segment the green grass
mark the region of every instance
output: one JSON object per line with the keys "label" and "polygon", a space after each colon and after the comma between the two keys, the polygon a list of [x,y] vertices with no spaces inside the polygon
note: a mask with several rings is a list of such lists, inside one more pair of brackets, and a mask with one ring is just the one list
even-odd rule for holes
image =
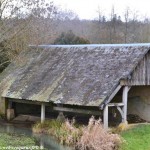
{"label": "green grass", "polygon": [[123,145],[122,143],[120,150],[150,150],[150,125],[139,125],[135,127],[126,131],[122,132],[121,135],[125,141]]}
{"label": "green grass", "polygon": [[5,147],[9,147],[9,146],[14,148],[15,147],[28,147],[37,146],[35,139],[24,135],[13,134],[7,133],[1,133],[0,131],[0,149],[4,149]]}

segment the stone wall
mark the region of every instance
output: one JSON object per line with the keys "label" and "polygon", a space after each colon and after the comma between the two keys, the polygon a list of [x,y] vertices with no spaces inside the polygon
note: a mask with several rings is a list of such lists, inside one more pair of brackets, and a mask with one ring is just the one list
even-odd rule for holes
{"label": "stone wall", "polygon": [[128,114],[135,114],[139,116],[141,118],[149,122],[150,122],[150,86],[139,86],[137,87],[132,87],[129,92],[128,107]]}

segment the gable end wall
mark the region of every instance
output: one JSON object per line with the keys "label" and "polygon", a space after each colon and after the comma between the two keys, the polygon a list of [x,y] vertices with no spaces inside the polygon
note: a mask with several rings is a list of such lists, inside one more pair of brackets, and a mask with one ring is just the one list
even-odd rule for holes
{"label": "gable end wall", "polygon": [[131,75],[131,79],[129,80],[127,80],[127,85],[133,86],[138,85],[136,86],[143,85],[150,85],[150,52],[148,52],[145,56],[133,71]]}

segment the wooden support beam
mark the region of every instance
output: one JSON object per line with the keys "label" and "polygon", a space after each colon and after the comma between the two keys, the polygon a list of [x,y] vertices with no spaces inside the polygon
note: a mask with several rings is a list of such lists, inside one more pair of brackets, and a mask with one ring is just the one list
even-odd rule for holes
{"label": "wooden support beam", "polygon": [[106,105],[103,111],[103,119],[104,129],[106,129],[107,131],[108,127],[108,105]]}
{"label": "wooden support beam", "polygon": [[124,106],[124,103],[111,103],[107,104],[109,107],[118,106]]}
{"label": "wooden support beam", "polygon": [[124,103],[123,110],[123,122],[126,122],[127,120],[127,107],[128,93],[129,89],[128,86],[125,86],[123,89],[122,102]]}
{"label": "wooden support beam", "polygon": [[117,109],[120,113],[122,118],[122,123],[123,121],[124,114],[122,109],[118,106],[117,105]]}
{"label": "wooden support beam", "polygon": [[111,95],[109,97],[107,101],[108,104],[110,101],[111,101],[121,88],[123,86],[119,85],[118,85]]}
{"label": "wooden support beam", "polygon": [[[20,103],[27,104],[41,105],[41,102],[37,101],[27,100],[21,99],[17,99],[5,98],[12,102]],[[52,106],[52,103],[48,102],[45,102],[45,106]]]}
{"label": "wooden support beam", "polygon": [[45,120],[45,104],[43,102],[41,105],[41,122],[42,124]]}
{"label": "wooden support beam", "polygon": [[56,111],[65,112],[71,112],[81,114],[94,115],[100,115],[101,113],[101,111],[92,110],[84,109],[74,108],[60,107],[55,107],[55,105],[52,109]]}
{"label": "wooden support beam", "polygon": [[9,121],[15,118],[15,112],[13,108],[12,110],[12,102],[10,101],[8,101],[7,106],[6,113],[6,117],[8,121]]}

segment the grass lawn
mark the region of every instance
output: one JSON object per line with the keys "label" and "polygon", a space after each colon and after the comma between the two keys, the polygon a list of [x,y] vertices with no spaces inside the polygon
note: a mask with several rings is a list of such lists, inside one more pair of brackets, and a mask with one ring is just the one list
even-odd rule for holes
{"label": "grass lawn", "polygon": [[150,125],[139,125],[135,127],[126,131],[122,132],[121,135],[123,138],[124,140],[125,138],[125,143],[123,144],[122,145],[120,150],[150,150]]}
{"label": "grass lawn", "polygon": [[34,139],[30,137],[28,137],[24,135],[13,134],[7,133],[1,133],[0,131],[0,149],[3,149],[3,147],[7,147],[9,146],[14,147],[18,147],[21,146],[19,147],[29,146],[27,147],[32,146],[36,146],[36,143]]}

